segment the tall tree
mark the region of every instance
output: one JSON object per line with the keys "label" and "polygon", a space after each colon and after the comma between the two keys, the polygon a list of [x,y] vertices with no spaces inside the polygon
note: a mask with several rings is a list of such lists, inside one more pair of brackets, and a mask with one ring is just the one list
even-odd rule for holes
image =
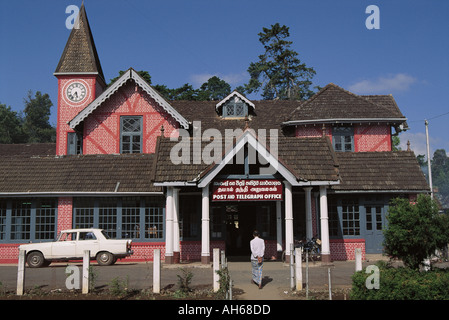
{"label": "tall tree", "polygon": [[32,91],[30,90],[25,101],[25,107],[24,112],[25,116],[23,125],[23,129],[28,138],[28,142],[33,143],[40,143],[51,142],[55,140],[56,133],[55,128],[50,125],[49,120],[51,112],[50,109],[53,105],[48,94],[43,94],[39,91],[37,91],[34,97],[32,95]]}
{"label": "tall tree", "polygon": [[231,93],[231,86],[225,81],[216,76],[214,76],[210,78],[209,77],[208,81],[202,84],[199,91],[199,100],[222,100]]}
{"label": "tall tree", "polygon": [[298,57],[298,53],[291,49],[292,41],[287,40],[290,35],[288,27],[277,23],[268,28],[263,28],[263,32],[259,33],[259,40],[265,48],[265,53],[259,56],[259,61],[251,63],[248,69],[250,76],[249,83],[244,86],[247,93],[257,92],[262,89],[262,97],[267,100],[276,99],[287,100],[285,99],[303,100],[307,99],[315,93],[309,88],[312,84],[312,78],[316,73],[314,69],[306,66]]}
{"label": "tall tree", "polygon": [[437,187],[438,191],[436,194],[436,196],[440,201],[444,208],[449,208],[449,158],[446,153],[445,149],[437,149],[434,153],[433,158],[431,161],[432,169],[431,167],[432,174],[432,178],[434,186]]}
{"label": "tall tree", "polygon": [[0,143],[8,144],[17,143],[23,143],[26,141],[26,137],[24,134],[22,127],[22,120],[18,113],[12,110],[10,106],[7,107],[5,104],[0,104]]}
{"label": "tall tree", "polygon": [[[203,83],[199,89],[194,89],[193,86],[187,83],[178,88],[169,88],[165,85],[158,84],[152,85],[151,77],[148,71],[138,71],[137,73],[150,85],[168,100],[191,100],[195,101],[208,100],[219,100],[225,98],[231,91],[231,86],[227,83],[216,76],[211,77],[207,82]],[[109,86],[115,81],[127,71],[119,71],[119,76],[110,80]]]}

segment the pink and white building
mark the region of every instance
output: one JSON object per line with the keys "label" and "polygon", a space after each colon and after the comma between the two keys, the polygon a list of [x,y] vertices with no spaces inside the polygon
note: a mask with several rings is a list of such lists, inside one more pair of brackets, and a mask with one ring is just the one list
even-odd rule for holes
{"label": "pink and white building", "polygon": [[[413,199],[419,193],[430,191],[412,151],[393,151],[392,137],[407,129],[406,119],[391,95],[359,96],[333,84],[327,85],[307,101],[251,101],[235,90],[221,101],[168,101],[133,69],[128,69],[113,83],[107,86],[83,5],[80,11],[80,28],[72,30],[54,74],[58,81],[57,144],[25,145],[0,145],[0,263],[17,261],[18,245],[30,241],[51,241],[61,229],[83,227],[99,227],[107,230],[114,237],[133,239],[134,253],[130,260],[153,260],[153,249],[160,249],[167,264],[183,260],[199,260],[209,264],[212,248],[222,248],[229,255],[249,255],[249,242],[253,229],[258,229],[265,240],[267,258],[277,257],[296,239],[319,237],[322,241],[322,261],[354,259],[354,250],[361,247],[363,254],[382,253],[382,235],[390,198],[401,196]],[[189,151],[183,161],[175,161],[183,151]],[[226,130],[232,130],[233,139],[226,141]],[[204,154],[211,156],[213,161],[204,158]]]}

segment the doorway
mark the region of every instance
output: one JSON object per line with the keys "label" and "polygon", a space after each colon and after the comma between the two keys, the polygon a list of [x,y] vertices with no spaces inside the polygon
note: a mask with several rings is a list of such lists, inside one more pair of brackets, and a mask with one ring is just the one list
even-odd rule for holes
{"label": "doorway", "polygon": [[[224,237],[226,248],[227,256],[250,256],[250,242],[253,238],[252,234],[254,230],[258,230],[264,240],[272,239],[276,239],[276,207],[275,202],[268,202],[234,203],[229,203],[213,207],[212,211],[214,215],[212,218],[213,223],[212,227],[213,235],[223,234],[219,230],[224,231]],[[224,223],[219,225],[220,220]]]}
{"label": "doorway", "polygon": [[249,243],[252,239],[252,233],[257,227],[257,205],[239,204],[234,205],[225,205],[226,213],[226,249],[227,255],[233,256],[250,255],[250,250]]}
{"label": "doorway", "polygon": [[383,205],[365,205],[365,210],[366,214],[365,221],[365,247],[366,253],[382,253],[383,247],[382,243],[383,239],[384,216],[385,214]]}

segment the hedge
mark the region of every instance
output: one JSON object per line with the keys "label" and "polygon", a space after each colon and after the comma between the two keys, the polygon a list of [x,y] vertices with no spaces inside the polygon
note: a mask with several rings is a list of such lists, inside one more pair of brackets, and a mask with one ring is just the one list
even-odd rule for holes
{"label": "hedge", "polygon": [[445,269],[437,269],[429,271],[419,271],[404,267],[391,267],[384,263],[376,265],[379,267],[379,289],[368,289],[366,285],[366,279],[373,273],[366,273],[366,269],[355,273],[352,277],[352,288],[350,297],[354,300],[449,300],[449,270]]}

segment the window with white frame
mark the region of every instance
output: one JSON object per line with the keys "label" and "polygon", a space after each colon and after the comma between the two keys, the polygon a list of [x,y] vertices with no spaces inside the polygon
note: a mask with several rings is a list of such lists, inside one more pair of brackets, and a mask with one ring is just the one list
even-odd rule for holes
{"label": "window with white frame", "polygon": [[225,118],[243,118],[248,115],[248,107],[246,103],[239,98],[238,97],[234,97],[234,98],[224,104],[222,108],[222,116]]}
{"label": "window with white frame", "polygon": [[56,233],[56,226],[57,222],[56,215],[56,209],[57,205],[55,199],[40,199],[36,201],[35,234],[35,240],[54,240]]}
{"label": "window with white frame", "polygon": [[67,136],[67,154],[70,155],[82,154],[83,152],[82,148],[83,146],[83,139],[81,134],[74,132],[69,132]]}
{"label": "window with white frame", "polygon": [[333,135],[332,137],[334,150],[340,152],[350,152],[354,151],[354,131],[352,127],[334,127],[333,130]]}
{"label": "window with white frame", "polygon": [[342,201],[342,231],[344,236],[360,236],[360,215],[359,204],[356,199],[346,199]]}
{"label": "window with white frame", "polygon": [[121,134],[121,153],[142,153],[142,116],[121,116],[121,126],[120,130]]}
{"label": "window with white frame", "polygon": [[105,229],[111,238],[129,238],[143,241],[154,240],[161,241],[164,237],[164,217],[165,213],[164,200],[162,197],[124,197],[120,198],[75,198],[74,202],[73,217],[74,224],[77,228],[92,227]]}
{"label": "window with white frame", "polygon": [[2,200],[0,200],[0,240],[4,240],[6,237],[6,227],[7,209],[7,202]]}
{"label": "window with white frame", "polygon": [[57,200],[53,198],[37,199],[39,198],[24,198],[18,199],[4,200],[0,201],[0,240],[8,242],[37,241],[53,240],[56,236],[57,222]]}

